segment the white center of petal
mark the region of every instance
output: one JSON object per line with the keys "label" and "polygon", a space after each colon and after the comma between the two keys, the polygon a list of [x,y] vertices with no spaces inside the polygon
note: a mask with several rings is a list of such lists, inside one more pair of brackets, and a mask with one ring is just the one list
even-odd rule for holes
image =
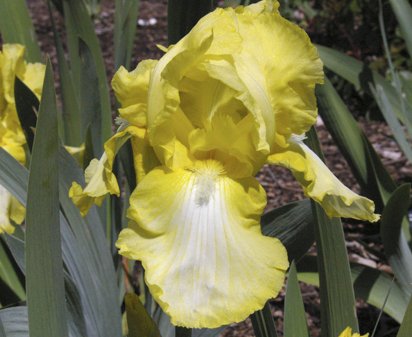
{"label": "white center of petal", "polygon": [[211,196],[214,192],[215,190],[216,176],[212,174],[202,174],[204,175],[199,175],[196,180],[196,197],[195,197],[197,205],[202,206],[207,205]]}
{"label": "white center of petal", "polygon": [[196,205],[201,206],[207,206],[216,189],[216,184],[220,175],[224,174],[224,169],[222,165],[218,162],[213,160],[208,160],[201,162],[199,162],[193,170],[195,174],[195,199]]}

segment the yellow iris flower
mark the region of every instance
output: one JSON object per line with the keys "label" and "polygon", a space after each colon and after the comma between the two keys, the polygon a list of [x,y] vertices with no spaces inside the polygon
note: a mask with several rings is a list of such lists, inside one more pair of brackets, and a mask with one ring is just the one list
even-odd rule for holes
{"label": "yellow iris flower", "polygon": [[356,333],[352,334],[352,329],[349,327],[348,327],[338,336],[341,337],[368,337],[369,335],[370,334],[366,334],[362,336],[358,333]]}
{"label": "yellow iris flower", "polygon": [[[22,164],[26,162],[24,146],[26,142],[24,134],[19,121],[15,104],[14,93],[14,84],[15,76],[18,76],[34,93],[40,99],[45,71],[45,65],[38,63],[26,63],[24,60],[24,46],[16,44],[4,44],[0,56],[0,146]],[[13,233],[14,228],[9,219],[20,225],[24,219],[25,209],[4,187],[0,186],[0,233]]]}
{"label": "yellow iris flower", "polygon": [[122,107],[119,111],[122,123],[118,133],[105,144],[105,153],[100,160],[94,159],[86,171],[86,187],[73,183],[70,195],[84,215],[93,203],[101,203],[105,194],[120,194],[119,187],[112,171],[114,157],[121,145],[129,138],[132,142],[138,185],[131,195],[128,213],[129,227],[121,231],[117,244],[121,254],[131,259],[141,260],[146,272],[145,278],[152,294],[175,325],[195,328],[214,327],[242,320],[263,306],[268,299],[276,296],[282,286],[288,263],[286,250],[278,239],[262,236],[260,226],[260,218],[266,204],[266,194],[254,176],[266,162],[287,166],[292,170],[308,196],[319,202],[330,216],[342,216],[377,221],[373,202],[354,193],[340,183],[320,160],[302,141],[303,135],[315,122],[317,114],[314,86],[323,81],[322,64],[314,47],[305,32],[279,15],[277,1],[266,0],[246,7],[218,9],[201,19],[188,35],[169,49],[159,61],[146,60],[130,73],[121,67],[112,81],[113,88]]}

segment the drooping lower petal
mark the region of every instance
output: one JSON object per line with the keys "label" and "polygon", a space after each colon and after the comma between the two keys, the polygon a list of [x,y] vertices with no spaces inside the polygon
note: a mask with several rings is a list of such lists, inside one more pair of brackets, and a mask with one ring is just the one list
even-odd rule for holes
{"label": "drooping lower petal", "polygon": [[[85,216],[90,208],[94,204],[101,205],[106,194],[120,195],[120,190],[116,178],[112,171],[115,156],[119,150],[129,138],[132,138],[132,148],[143,152],[149,146],[145,136],[147,130],[131,126],[125,129],[117,133],[105,143],[105,151],[100,160],[94,159],[91,161],[85,172],[86,187],[82,188],[77,182],[73,182],[69,194],[73,201],[79,208],[82,215]],[[136,154],[134,158],[137,173],[140,175],[144,174],[146,161],[140,156]],[[143,141],[146,145],[138,144]],[[152,157],[147,156],[148,160]]]}
{"label": "drooping lower petal", "polygon": [[333,174],[316,154],[300,140],[296,139],[290,139],[289,146],[285,149],[276,149],[276,152],[268,157],[268,163],[281,165],[292,170],[295,177],[301,184],[306,195],[321,204],[327,215],[331,217],[344,217],[365,220],[375,222],[379,220],[379,215],[374,213],[375,207],[374,202],[355,193],[341,183]]}
{"label": "drooping lower petal", "polygon": [[266,202],[265,192],[253,177],[234,180],[225,175],[222,166],[215,161],[203,161],[190,170],[180,169],[173,171],[165,167],[160,167],[151,171],[138,186],[131,197],[131,206],[128,213],[130,219],[129,228],[122,231],[116,244],[122,255],[132,259],[141,260],[146,271],[145,277],[152,294],[175,325],[195,328],[219,326],[244,319],[253,312],[261,308],[269,298],[276,296],[282,285],[285,271],[288,266],[286,250],[279,240],[263,236],[260,229],[259,220]]}

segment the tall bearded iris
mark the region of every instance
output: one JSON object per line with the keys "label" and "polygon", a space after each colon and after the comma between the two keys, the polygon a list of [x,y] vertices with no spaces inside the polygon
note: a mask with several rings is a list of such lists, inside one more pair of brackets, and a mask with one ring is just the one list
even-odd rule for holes
{"label": "tall bearded iris", "polygon": [[[24,46],[16,44],[4,44],[3,49],[0,53],[0,146],[22,164],[26,161],[24,147],[26,143],[25,137],[18,118],[14,96],[14,82],[16,76],[26,84],[34,93],[40,99],[45,70],[45,66],[39,63],[32,64],[24,62]],[[23,221],[25,212],[24,208],[4,187],[0,185],[0,234],[4,232],[11,233],[15,230],[10,221],[10,219],[19,224]]]}
{"label": "tall bearded iris", "polygon": [[113,88],[122,107],[119,111],[122,122],[119,132],[106,143],[103,158],[93,161],[86,171],[86,188],[74,183],[69,193],[84,215],[93,203],[100,203],[106,193],[119,194],[117,182],[111,171],[114,157],[119,147],[130,137],[132,144],[138,185],[131,195],[128,213],[129,227],[121,232],[117,244],[121,254],[132,259],[141,260],[146,272],[145,277],[152,294],[175,325],[197,328],[214,327],[241,320],[262,307],[266,300],[277,295],[282,285],[288,262],[285,249],[278,239],[262,236],[260,228],[260,218],[266,203],[266,193],[254,177],[265,162],[279,164],[290,168],[301,183],[306,194],[321,204],[329,216],[342,216],[376,221],[373,202],[357,195],[342,185],[302,141],[304,133],[314,124],[317,115],[314,87],[323,80],[322,64],[314,47],[302,30],[278,15],[278,2],[267,0],[250,6],[233,9],[218,9],[201,19],[188,35],[169,49],[159,61],[144,61],[131,73],[121,68],[112,80]]}

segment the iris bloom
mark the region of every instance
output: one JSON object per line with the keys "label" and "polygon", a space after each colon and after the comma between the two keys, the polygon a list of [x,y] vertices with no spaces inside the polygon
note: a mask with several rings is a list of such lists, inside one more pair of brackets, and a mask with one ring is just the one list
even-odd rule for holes
{"label": "iris bloom", "polygon": [[121,254],[131,259],[141,260],[146,272],[145,278],[152,294],[175,325],[197,328],[214,327],[241,320],[262,307],[268,299],[276,296],[282,286],[288,263],[286,250],[278,239],[262,236],[260,226],[260,218],[266,204],[265,192],[254,176],[265,163],[279,164],[290,168],[308,196],[320,203],[329,216],[341,216],[376,221],[373,202],[354,193],[339,182],[316,155],[302,141],[304,133],[314,124],[317,114],[314,87],[323,81],[322,65],[315,48],[303,30],[279,16],[277,2],[268,0],[245,7],[218,9],[204,17],[180,42],[170,47],[159,61],[146,60],[130,73],[121,67],[111,83],[120,103],[121,128],[105,145],[105,153],[100,160],[94,159],[86,171],[86,187],[74,183],[69,193],[84,215],[93,203],[101,203],[106,192],[119,195],[119,187],[111,170],[115,154],[126,139],[131,139],[138,185],[131,195],[128,213],[129,227],[121,231],[117,244]]}
{"label": "iris bloom", "polygon": [[370,334],[366,334],[362,336],[358,333],[356,333],[352,334],[352,329],[349,327],[348,327],[338,336],[341,337],[368,337],[369,335]]}
{"label": "iris bloom", "polygon": [[[38,63],[26,63],[24,60],[24,47],[17,44],[4,44],[3,49],[0,53],[0,146],[22,164],[26,161],[24,147],[26,143],[25,137],[19,121],[15,104],[14,93],[14,81],[16,76],[26,84],[34,93],[40,99],[45,70],[45,66]],[[24,219],[25,211],[23,206],[0,184],[0,233],[13,233],[14,228],[10,221],[10,219],[19,225]]]}

